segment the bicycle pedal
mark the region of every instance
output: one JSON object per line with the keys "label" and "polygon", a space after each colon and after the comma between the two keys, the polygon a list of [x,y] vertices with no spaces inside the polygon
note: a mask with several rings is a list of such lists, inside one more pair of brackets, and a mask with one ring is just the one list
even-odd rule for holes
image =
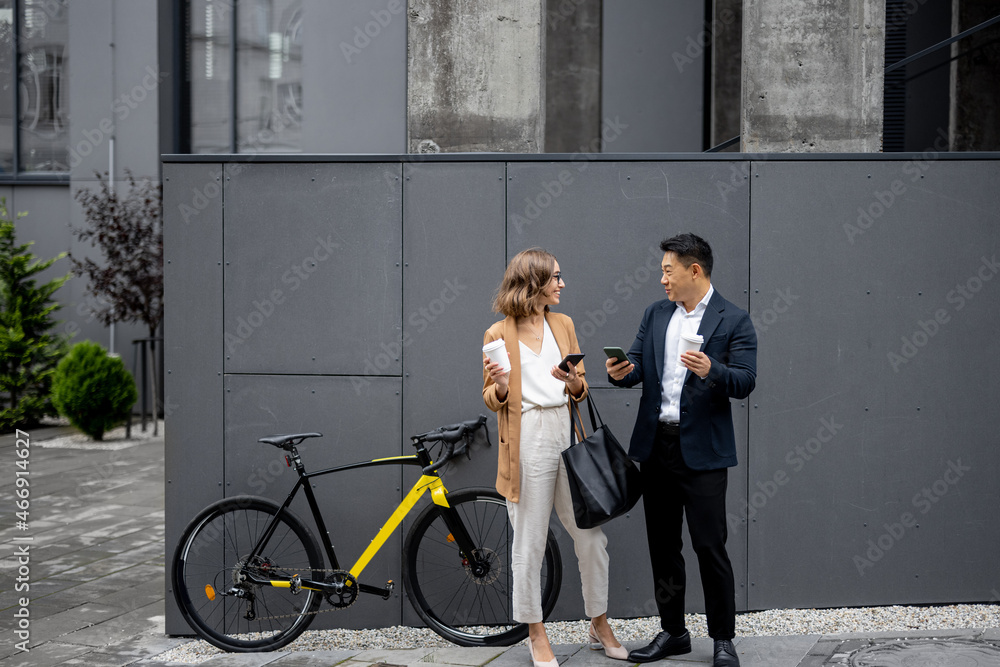
{"label": "bicycle pedal", "polygon": [[386,586],[383,590],[382,596],[384,600],[389,599],[392,594],[395,585],[393,580],[388,580]]}

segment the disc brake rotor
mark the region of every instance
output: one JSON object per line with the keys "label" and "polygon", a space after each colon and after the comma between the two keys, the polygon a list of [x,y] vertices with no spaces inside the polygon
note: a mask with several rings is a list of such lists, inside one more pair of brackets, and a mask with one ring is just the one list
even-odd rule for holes
{"label": "disc brake rotor", "polygon": [[474,551],[475,558],[479,561],[480,567],[485,566],[485,570],[478,574],[475,571],[473,565],[468,559],[463,559],[463,565],[469,578],[477,585],[489,585],[495,582],[499,577],[501,572],[499,556],[491,549],[483,547]]}

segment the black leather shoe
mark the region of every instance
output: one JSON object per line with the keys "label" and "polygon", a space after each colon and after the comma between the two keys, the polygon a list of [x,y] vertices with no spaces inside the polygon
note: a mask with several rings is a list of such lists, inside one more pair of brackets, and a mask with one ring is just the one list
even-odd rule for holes
{"label": "black leather shoe", "polygon": [[713,667],[739,667],[740,663],[733,644],[730,640],[716,640],[714,643],[714,650]]}
{"label": "black leather shoe", "polygon": [[690,637],[688,631],[678,637],[674,637],[665,631],[661,631],[649,645],[629,652],[628,660],[637,663],[646,663],[660,660],[669,656],[691,653],[691,646]]}

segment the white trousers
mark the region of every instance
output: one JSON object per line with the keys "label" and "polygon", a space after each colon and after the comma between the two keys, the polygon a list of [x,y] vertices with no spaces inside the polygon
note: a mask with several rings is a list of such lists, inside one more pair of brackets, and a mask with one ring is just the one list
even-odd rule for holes
{"label": "white trousers", "polygon": [[581,529],[576,526],[566,471],[560,453],[569,446],[570,431],[569,408],[565,405],[557,408],[532,409],[522,414],[521,422],[519,463],[520,483],[519,503],[507,502],[507,508],[514,535],[512,561],[513,587],[513,615],[516,622],[534,623],[542,621],[540,574],[551,513],[554,507],[562,524],[573,540],[581,577],[586,615],[591,618],[604,614],[607,610],[609,558],[606,549],[607,539],[601,528]]}

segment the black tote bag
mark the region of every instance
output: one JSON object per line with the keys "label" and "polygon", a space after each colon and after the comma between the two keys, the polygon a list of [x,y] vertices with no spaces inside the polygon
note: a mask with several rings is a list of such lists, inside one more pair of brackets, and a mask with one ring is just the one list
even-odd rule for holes
{"label": "black tote bag", "polygon": [[577,527],[584,529],[597,527],[630,510],[636,503],[641,495],[641,482],[638,468],[629,458],[608,427],[600,419],[589,393],[586,399],[593,431],[591,435],[577,442],[577,422],[582,436],[585,435],[578,405],[571,401],[571,446],[561,453],[567,472]]}

